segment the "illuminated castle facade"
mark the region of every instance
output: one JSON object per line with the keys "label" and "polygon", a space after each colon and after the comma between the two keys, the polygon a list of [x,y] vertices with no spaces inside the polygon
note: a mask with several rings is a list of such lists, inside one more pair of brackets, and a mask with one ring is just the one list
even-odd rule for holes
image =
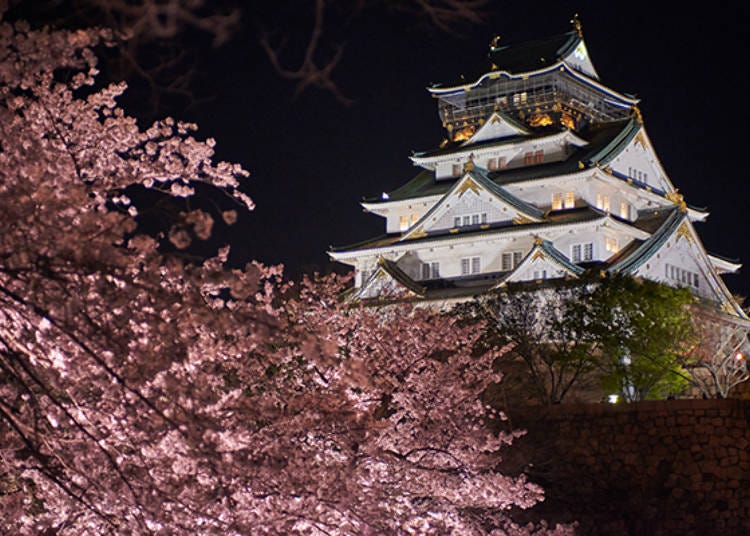
{"label": "illuminated castle facade", "polygon": [[572,31],[549,39],[512,46],[491,46],[488,69],[469,84],[430,87],[448,137],[438,149],[413,154],[411,159],[422,171],[396,190],[362,202],[364,209],[385,219],[386,234],[359,244],[330,250],[330,257],[355,269],[354,297],[362,300],[392,296],[450,303],[467,299],[513,282],[540,284],[579,277],[588,271],[619,272],[652,279],[674,286],[687,286],[707,304],[742,319],[747,318],[719,276],[739,269],[739,264],[706,252],[694,227],[708,216],[706,212],[686,204],[664,170],[645,129],[636,98],[603,86],[589,56],[578,22]]}

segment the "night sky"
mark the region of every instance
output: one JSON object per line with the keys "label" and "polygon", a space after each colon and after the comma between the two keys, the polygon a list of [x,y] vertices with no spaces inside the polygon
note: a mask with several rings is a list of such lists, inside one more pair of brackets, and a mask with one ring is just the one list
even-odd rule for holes
{"label": "night sky", "polygon": [[[573,13],[579,13],[589,53],[603,83],[617,91],[637,94],[646,127],[667,174],[691,205],[709,209],[709,219],[696,225],[708,251],[746,263],[740,274],[724,276],[731,291],[750,296],[750,242],[747,235],[750,206],[746,155],[750,82],[747,73],[749,3],[702,5],[701,10],[670,2],[670,9],[655,2],[613,2],[585,3],[537,1],[529,2],[490,2],[486,23],[464,30],[462,35],[446,35],[409,16],[368,12],[344,27],[328,28],[327,38],[346,40],[345,55],[334,76],[340,88],[355,103],[346,107],[326,92],[312,88],[295,98],[293,83],[277,77],[257,45],[257,28],[250,13],[234,38],[220,48],[204,51],[196,94],[211,97],[179,112],[178,117],[199,123],[199,137],[215,137],[219,158],[240,163],[252,173],[246,188],[258,207],[220,238],[232,244],[234,261],[240,265],[252,258],[268,263],[284,263],[290,275],[332,267],[325,254],[330,245],[345,245],[383,233],[385,220],[363,212],[358,203],[363,197],[394,189],[418,173],[408,158],[412,151],[437,147],[444,135],[437,114],[437,105],[424,88],[432,82],[451,82],[483,65],[491,37],[499,33],[502,43],[509,44],[566,32]],[[304,42],[310,20],[302,13],[287,13],[289,24],[280,26]],[[138,103],[125,101],[132,114]]]}

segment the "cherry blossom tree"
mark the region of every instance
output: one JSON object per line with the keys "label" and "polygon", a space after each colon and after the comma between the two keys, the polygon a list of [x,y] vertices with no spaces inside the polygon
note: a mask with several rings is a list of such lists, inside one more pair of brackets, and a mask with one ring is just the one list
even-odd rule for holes
{"label": "cherry blossom tree", "polygon": [[745,322],[738,319],[734,321],[730,316],[719,317],[706,311],[697,310],[694,323],[695,343],[685,360],[685,368],[691,372],[691,382],[705,398],[727,398],[734,388],[750,379],[750,369],[748,369],[747,360],[750,350],[749,329]]}
{"label": "cherry blossom tree", "polygon": [[[541,489],[522,478],[498,473],[499,451],[519,433],[492,433],[488,425],[503,417],[480,402],[484,389],[501,379],[491,371],[497,351],[477,355],[474,344],[482,326],[457,325],[454,317],[414,308],[369,309],[339,300],[343,282],[334,277],[293,284],[283,280],[280,268],[251,263],[243,270],[226,269],[227,249],[196,265],[162,253],[157,240],[137,233],[138,212],[126,193],[135,185],[176,197],[191,196],[199,183],[226,193],[240,210],[252,208],[252,201],[239,189],[246,172],[235,164],[213,161],[213,141],[194,138],[195,126],[167,119],[143,129],[116,104],[124,84],[97,87],[94,48],[108,43],[107,31],[32,31],[25,24],[0,23],[0,311],[0,529],[6,534],[295,534],[519,534],[549,531],[545,525],[518,527],[506,515],[510,507],[528,508],[543,498]],[[212,219],[195,210],[167,238],[178,248],[211,235]],[[231,224],[237,214],[228,209],[224,220]]]}

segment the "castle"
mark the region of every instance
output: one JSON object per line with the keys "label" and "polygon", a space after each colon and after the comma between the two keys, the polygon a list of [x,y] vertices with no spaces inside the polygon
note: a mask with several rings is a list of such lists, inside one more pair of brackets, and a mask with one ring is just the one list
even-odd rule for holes
{"label": "castle", "polygon": [[366,211],[385,218],[386,234],[355,245],[331,249],[330,258],[355,268],[354,299],[370,300],[387,296],[441,303],[459,302],[518,281],[541,285],[564,279],[575,279],[590,271],[631,274],[676,286],[687,286],[705,305],[739,319],[748,319],[719,276],[739,270],[739,263],[707,252],[695,229],[709,214],[685,202],[662,166],[647,133],[634,96],[605,87],[591,61],[578,20],[574,18],[572,31],[546,39],[517,45],[501,45],[497,39],[491,44],[487,69],[470,82],[429,87],[447,136],[439,148],[412,154],[411,159],[422,171],[397,189],[361,203]]}

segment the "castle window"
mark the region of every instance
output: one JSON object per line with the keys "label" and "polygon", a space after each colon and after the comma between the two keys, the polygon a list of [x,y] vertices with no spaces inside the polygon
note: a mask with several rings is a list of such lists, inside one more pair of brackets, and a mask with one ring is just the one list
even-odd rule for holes
{"label": "castle window", "polygon": [[609,237],[605,237],[605,247],[606,251],[611,252],[617,252],[618,250],[618,246],[617,239],[615,238]]}
{"label": "castle window", "polygon": [[465,258],[461,259],[461,275],[478,274],[480,271],[480,257],[474,257],[470,258]]}
{"label": "castle window", "polygon": [[610,210],[610,203],[609,196],[606,194],[597,193],[596,204],[597,208],[604,211],[609,212]]}
{"label": "castle window", "polygon": [[533,164],[534,160],[534,153],[532,152],[526,152],[524,156],[524,163],[525,165],[529,165]]}
{"label": "castle window", "polygon": [[552,198],[552,210],[561,210],[562,208],[562,194],[560,193],[553,193]]}
{"label": "castle window", "polygon": [[593,243],[585,243],[583,249],[583,260],[586,261],[591,261],[593,258]]}
{"label": "castle window", "polygon": [[468,215],[458,216],[454,216],[454,227],[461,227],[466,226],[483,224],[487,223],[487,212],[483,213],[477,213]]}
{"label": "castle window", "polygon": [[406,215],[401,215],[399,219],[399,227],[400,231],[405,231],[408,229],[409,225],[408,220],[408,216]]}
{"label": "castle window", "polygon": [[517,106],[520,105],[525,104],[527,103],[527,99],[528,97],[527,92],[523,91],[525,92],[517,93],[513,94],[513,104]]}
{"label": "castle window", "polygon": [[626,202],[624,201],[620,203],[620,217],[624,219],[630,219],[630,205]]}
{"label": "castle window", "polygon": [[539,150],[534,153],[534,162],[537,163],[543,163],[544,161],[544,152],[543,150]]}
{"label": "castle window", "polygon": [[567,192],[565,193],[565,197],[564,208],[567,209],[571,209],[575,207],[575,193],[573,192]]}
{"label": "castle window", "polygon": [[455,177],[459,177],[461,174],[463,170],[463,166],[460,164],[453,164],[452,169],[452,176]]}
{"label": "castle window", "polygon": [[501,259],[501,267],[502,271],[509,271],[513,269],[519,265],[523,258],[523,255],[521,251],[517,251],[513,252],[506,252],[502,254]]}
{"label": "castle window", "polygon": [[546,270],[542,270],[540,271],[536,270],[535,269],[533,278],[536,280],[540,280],[548,278],[547,277],[547,272]]}
{"label": "castle window", "polygon": [[507,167],[507,162],[505,157],[499,157],[497,158],[490,158],[488,161],[488,169],[491,171],[496,171],[499,169],[503,169]]}
{"label": "castle window", "polygon": [[593,260],[593,243],[575,244],[571,246],[571,258],[573,262],[578,263],[585,261],[589,261]]}
{"label": "castle window", "polygon": [[417,214],[411,214],[410,219],[410,225],[412,225],[412,226],[417,222],[419,218]]}
{"label": "castle window", "polygon": [[665,264],[665,273],[667,278],[677,283],[691,286],[695,288],[699,288],[699,276],[697,273],[669,264]]}
{"label": "castle window", "polygon": [[439,262],[433,262],[429,263],[422,263],[422,279],[424,280],[431,279],[435,279],[439,277]]}

